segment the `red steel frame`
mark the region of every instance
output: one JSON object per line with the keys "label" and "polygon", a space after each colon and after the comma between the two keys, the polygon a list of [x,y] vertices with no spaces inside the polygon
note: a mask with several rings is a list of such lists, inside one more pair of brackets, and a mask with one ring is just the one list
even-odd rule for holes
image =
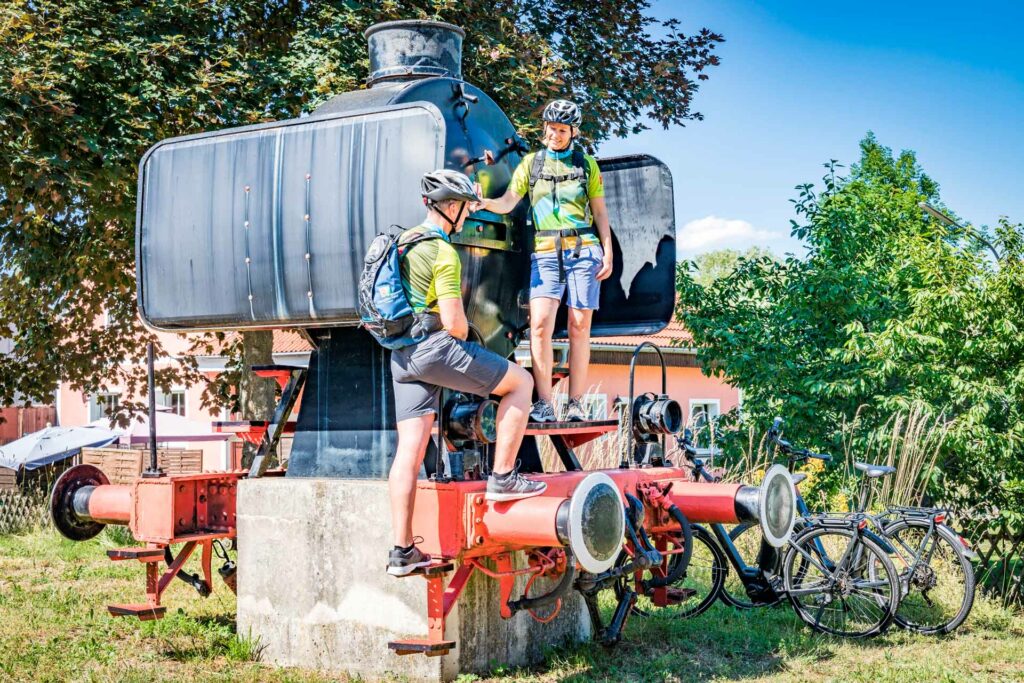
{"label": "red steel frame", "polygon": [[[501,617],[513,616],[509,606],[516,576],[551,572],[535,554],[526,568],[514,568],[512,552],[562,546],[555,528],[558,507],[571,496],[575,488],[591,471],[530,475],[549,484],[541,496],[510,502],[492,502],[485,500],[485,481],[446,482],[418,481],[413,523],[414,534],[424,539],[419,547],[437,561],[425,573],[428,596],[428,637],[392,641],[388,646],[398,654],[422,653],[432,657],[448,653],[456,644],[444,636],[446,620],[475,570],[499,581]],[[740,484],[693,483],[688,469],[664,466],[660,468],[604,470],[622,494],[640,497],[645,503],[644,527],[654,539],[659,551],[668,551],[668,542],[682,531],[667,510],[675,504],[691,522],[738,523],[735,501]],[[656,589],[652,597],[656,604],[668,605],[681,599],[668,587]],[[445,588],[444,578],[458,563],[458,568]],[[665,557],[661,568],[654,568],[655,573],[667,571],[669,557]],[[494,561],[495,570],[483,564],[485,557]]]}

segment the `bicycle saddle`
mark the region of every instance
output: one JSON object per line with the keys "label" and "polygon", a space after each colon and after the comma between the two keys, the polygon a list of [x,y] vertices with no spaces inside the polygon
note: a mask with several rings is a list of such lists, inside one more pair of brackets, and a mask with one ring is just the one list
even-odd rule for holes
{"label": "bicycle saddle", "polygon": [[808,475],[805,473],[791,473],[791,478],[794,486],[798,485],[806,479]]}
{"label": "bicycle saddle", "polygon": [[896,468],[884,465],[876,465],[868,463],[859,462],[855,462],[853,467],[865,473],[865,476],[872,478],[882,477],[882,476],[896,472]]}

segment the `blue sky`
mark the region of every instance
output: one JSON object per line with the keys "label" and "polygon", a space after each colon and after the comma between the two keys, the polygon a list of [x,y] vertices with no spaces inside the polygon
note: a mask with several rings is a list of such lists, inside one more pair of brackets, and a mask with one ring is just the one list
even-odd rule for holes
{"label": "blue sky", "polygon": [[859,139],[870,129],[886,147],[914,150],[926,172],[941,184],[943,201],[963,218],[979,225],[994,225],[1001,214],[1024,223],[1024,39],[1024,3],[877,2],[829,3],[789,2],[757,3],[726,0],[653,3],[656,15],[681,17],[687,31],[706,26],[726,36],[718,51],[722,61],[696,96],[694,106],[706,119],[666,131],[658,127],[627,139],[608,141],[598,149],[601,157],[636,152],[649,152],[668,164],[674,176],[679,253],[683,258],[718,248],[764,245],[779,253],[802,251],[788,230],[795,184],[820,180],[823,163],[832,157],[847,165],[857,160]]}

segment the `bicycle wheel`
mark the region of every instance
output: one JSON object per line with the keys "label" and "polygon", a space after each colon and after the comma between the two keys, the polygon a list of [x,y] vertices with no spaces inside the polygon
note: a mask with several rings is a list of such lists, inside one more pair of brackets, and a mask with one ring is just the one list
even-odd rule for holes
{"label": "bicycle wheel", "polygon": [[931,525],[929,519],[900,519],[884,529],[885,534],[896,551],[895,558],[904,594],[894,619],[903,628],[925,634],[943,634],[952,632],[964,622],[973,607],[975,588],[975,577],[973,567],[954,531],[943,525],[936,525],[935,532],[929,533]]}
{"label": "bicycle wheel", "polygon": [[859,638],[877,635],[885,631],[893,620],[900,597],[899,577],[885,552],[875,543],[852,528],[813,526],[792,541],[783,563],[785,588],[791,603],[800,619],[817,631],[850,638]]}
{"label": "bicycle wheel", "polygon": [[[746,586],[737,572],[729,572],[725,578],[720,596],[724,603],[739,609],[749,609],[777,605],[783,597],[767,591],[763,593],[765,599],[756,601],[747,593]],[[729,537],[732,543],[744,564],[750,567],[757,567],[762,546],[763,534],[758,523],[748,522],[735,526],[729,533]],[[774,573],[777,568],[771,567],[769,573]]]}
{"label": "bicycle wheel", "polygon": [[[691,525],[693,548],[687,569],[682,579],[668,587],[668,597],[680,602],[663,607],[656,606],[651,595],[639,595],[633,613],[642,616],[659,613],[678,618],[694,617],[706,611],[718,598],[728,570],[726,558],[709,532],[699,525]],[[629,575],[619,579],[614,586],[617,599],[621,597],[628,582],[636,582],[636,576]],[[621,566],[629,556],[624,551],[617,561],[616,566]],[[650,578],[650,574],[645,572],[645,578]],[[678,546],[672,545],[670,549]]]}

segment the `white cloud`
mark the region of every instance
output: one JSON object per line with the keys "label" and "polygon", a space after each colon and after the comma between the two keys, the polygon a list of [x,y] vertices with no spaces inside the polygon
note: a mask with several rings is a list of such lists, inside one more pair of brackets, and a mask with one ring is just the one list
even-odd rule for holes
{"label": "white cloud", "polygon": [[770,247],[774,247],[786,237],[777,232],[757,228],[747,221],[736,219],[728,219],[710,215],[704,218],[687,222],[677,234],[677,247],[680,252],[702,252],[716,249],[731,248],[743,249],[754,245]]}

